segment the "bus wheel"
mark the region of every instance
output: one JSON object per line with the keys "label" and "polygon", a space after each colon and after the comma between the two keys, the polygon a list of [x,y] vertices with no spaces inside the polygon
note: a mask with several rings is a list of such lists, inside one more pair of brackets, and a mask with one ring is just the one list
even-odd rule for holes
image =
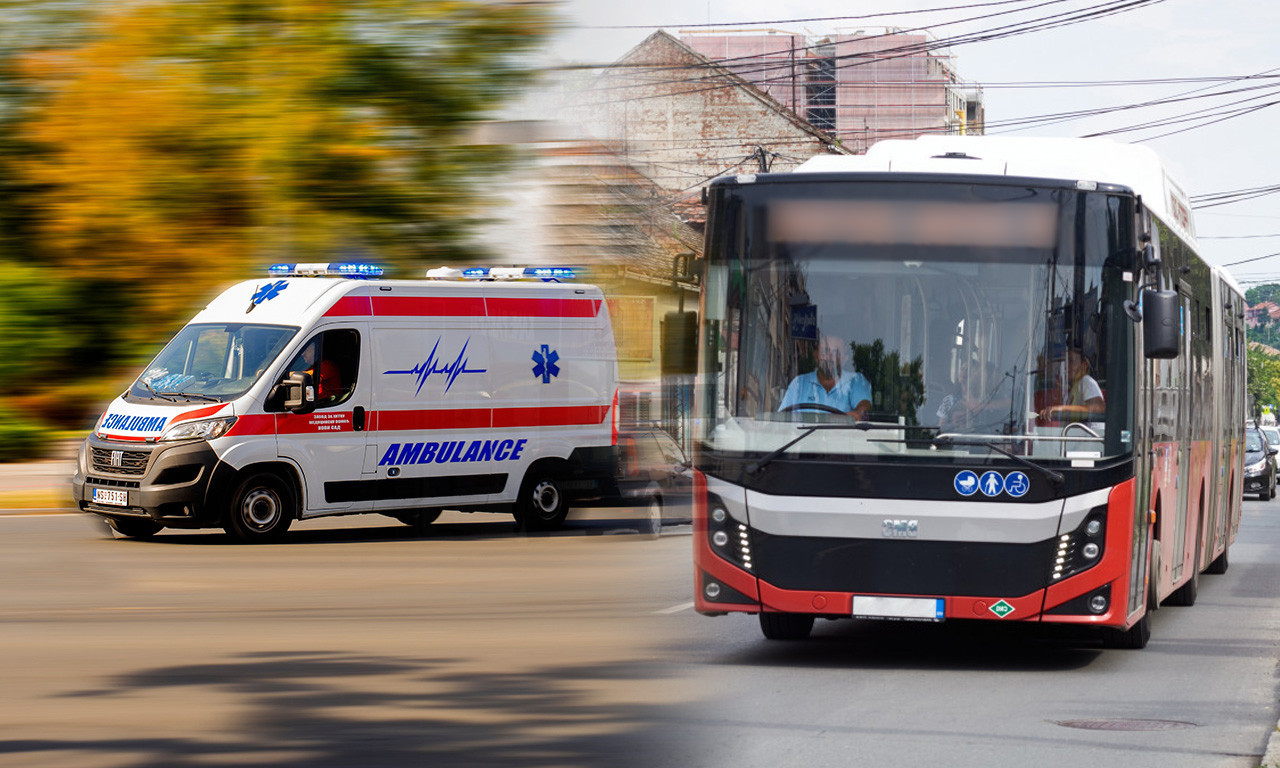
{"label": "bus wheel", "polygon": [[534,471],[527,476],[522,486],[515,510],[517,521],[523,528],[531,530],[555,530],[563,524],[569,510],[568,499],[560,482],[557,478],[543,471]]}
{"label": "bus wheel", "polygon": [[1224,549],[1222,553],[1210,563],[1205,572],[1209,574],[1218,575],[1225,574],[1229,566],[1228,552],[1230,547]]}
{"label": "bus wheel", "polygon": [[125,537],[136,538],[149,538],[161,530],[163,526],[149,519],[125,519],[109,518],[108,523],[114,530]]}
{"label": "bus wheel", "polygon": [[1197,564],[1193,569],[1191,577],[1180,587],[1171,594],[1165,601],[1164,605],[1185,607],[1192,606],[1196,603],[1198,592],[1199,569]]}
{"label": "bus wheel", "polygon": [[814,623],[814,616],[809,614],[781,613],[760,611],[759,620],[762,632],[767,639],[774,640],[801,640],[808,638]]}
{"label": "bus wheel", "polygon": [[277,541],[284,535],[296,513],[296,506],[291,489],[279,476],[268,472],[262,472],[248,477],[239,485],[232,498],[232,502],[224,528],[229,534],[246,543],[265,543]]}
{"label": "bus wheel", "polygon": [[1107,628],[1103,630],[1103,643],[1105,647],[1121,649],[1141,649],[1146,647],[1151,636],[1150,611],[1146,611],[1138,622],[1127,630],[1122,630]]}

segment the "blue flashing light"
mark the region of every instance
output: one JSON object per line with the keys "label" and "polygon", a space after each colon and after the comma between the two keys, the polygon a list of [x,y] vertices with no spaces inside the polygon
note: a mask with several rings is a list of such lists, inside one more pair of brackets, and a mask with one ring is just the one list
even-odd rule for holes
{"label": "blue flashing light", "polygon": [[271,265],[268,269],[269,275],[279,277],[324,276],[334,276],[360,279],[381,277],[384,272],[383,267],[372,263],[356,262],[335,262],[331,263],[279,263]]}
{"label": "blue flashing light", "polygon": [[525,276],[541,279],[545,281],[574,280],[576,277],[574,270],[568,267],[529,267],[524,270]]}
{"label": "blue flashing light", "polygon": [[463,270],[463,277],[471,279],[482,279],[490,275],[490,269],[487,267],[473,267]]}
{"label": "blue flashing light", "polygon": [[336,273],[344,276],[365,278],[382,276],[384,271],[382,267],[376,264],[360,262],[342,262],[328,264],[330,270]]}

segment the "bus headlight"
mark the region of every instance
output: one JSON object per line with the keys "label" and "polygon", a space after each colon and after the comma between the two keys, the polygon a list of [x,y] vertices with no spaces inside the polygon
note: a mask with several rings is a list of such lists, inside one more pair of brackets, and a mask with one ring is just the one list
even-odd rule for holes
{"label": "bus headlight", "polygon": [[171,441],[197,439],[211,440],[225,435],[237,421],[236,416],[213,419],[189,421],[170,426],[160,437],[160,441]]}
{"label": "bus headlight", "polygon": [[1091,509],[1082,523],[1074,530],[1059,536],[1054,542],[1050,572],[1051,581],[1059,581],[1089,568],[1099,563],[1104,551],[1107,507],[1103,505]]}

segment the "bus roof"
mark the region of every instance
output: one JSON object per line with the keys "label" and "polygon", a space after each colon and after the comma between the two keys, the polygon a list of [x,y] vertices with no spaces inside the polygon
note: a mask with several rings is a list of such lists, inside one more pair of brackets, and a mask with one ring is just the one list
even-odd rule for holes
{"label": "bus roof", "polygon": [[796,173],[912,173],[985,175],[1049,179],[1122,185],[1141,195],[1144,206],[1195,248],[1194,229],[1190,203],[1182,187],[1172,178],[1159,156],[1149,147],[1121,143],[1101,138],[990,137],[986,136],[925,136],[912,140],[891,140],[875,143],[864,156],[819,155],[796,167]]}

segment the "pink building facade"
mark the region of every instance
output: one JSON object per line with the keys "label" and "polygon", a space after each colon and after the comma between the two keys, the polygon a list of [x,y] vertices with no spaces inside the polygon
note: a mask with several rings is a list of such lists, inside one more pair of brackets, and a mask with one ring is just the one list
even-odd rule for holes
{"label": "pink building facade", "polygon": [[982,134],[985,126],[981,87],[961,80],[954,70],[950,55],[925,34],[897,32],[878,33],[858,32],[817,38],[786,32],[752,33],[685,33],[680,39],[692,49],[748,81],[821,130],[837,137],[847,149],[860,154],[874,142],[886,139],[911,139],[924,134]]}

